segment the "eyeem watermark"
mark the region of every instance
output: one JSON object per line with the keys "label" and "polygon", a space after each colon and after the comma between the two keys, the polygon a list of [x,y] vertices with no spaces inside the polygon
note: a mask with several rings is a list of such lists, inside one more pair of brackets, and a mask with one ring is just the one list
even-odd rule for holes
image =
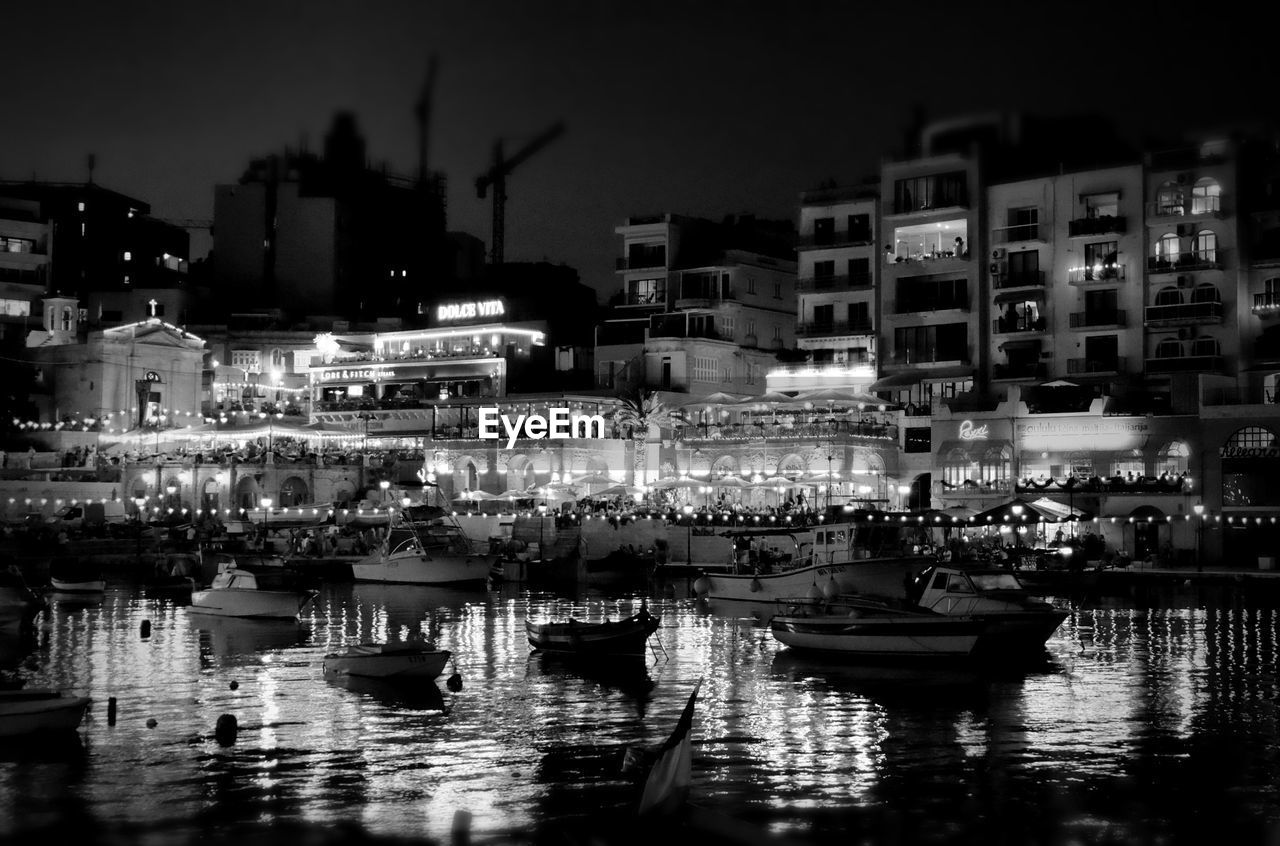
{"label": "eyeem watermark", "polygon": [[480,407],[478,418],[479,438],[491,440],[500,440],[505,432],[507,439],[507,449],[513,449],[517,440],[521,438],[535,439],[605,438],[605,421],[601,415],[572,414],[568,408],[550,408],[548,416],[536,415],[517,415],[513,421],[510,416],[499,414],[498,407]]}

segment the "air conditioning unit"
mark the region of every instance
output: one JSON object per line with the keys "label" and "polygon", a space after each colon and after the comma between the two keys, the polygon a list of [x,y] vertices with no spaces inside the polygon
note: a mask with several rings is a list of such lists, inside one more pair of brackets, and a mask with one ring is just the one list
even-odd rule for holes
{"label": "air conditioning unit", "polygon": [[992,250],[992,259],[998,261],[1004,259],[1006,255],[1006,250],[1003,248],[996,248]]}
{"label": "air conditioning unit", "polygon": [[994,276],[999,276],[1005,273],[1005,262],[992,262],[989,266],[989,273]]}

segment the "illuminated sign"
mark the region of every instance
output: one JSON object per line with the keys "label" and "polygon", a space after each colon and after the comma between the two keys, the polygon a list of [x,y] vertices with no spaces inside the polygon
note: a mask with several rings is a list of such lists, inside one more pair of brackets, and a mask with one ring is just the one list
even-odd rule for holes
{"label": "illuminated sign", "polygon": [[500,300],[489,300],[437,305],[436,318],[438,322],[453,322],[483,318],[502,317],[505,313],[505,304]]}
{"label": "illuminated sign", "polygon": [[965,420],[960,424],[959,431],[959,438],[966,441],[979,440],[987,440],[989,436],[989,426],[985,424],[979,427],[975,426],[972,420]]}
{"label": "illuminated sign", "polygon": [[322,371],[319,375],[319,380],[327,382],[332,381],[357,381],[390,378],[395,376],[395,371],[388,369],[375,369],[365,368],[363,369],[334,369]]}
{"label": "illuminated sign", "polygon": [[1229,458],[1267,458],[1269,459],[1280,458],[1280,449],[1273,447],[1222,447],[1220,450],[1220,457]]}
{"label": "illuminated sign", "polygon": [[1151,424],[1144,419],[1105,418],[1101,419],[1064,419],[1016,423],[1015,429],[1018,445],[1024,449],[1054,451],[1068,450],[1116,451],[1140,447],[1151,434]]}
{"label": "illuminated sign", "polygon": [[500,415],[498,407],[480,407],[478,418],[479,438],[498,441],[502,436],[499,425],[507,437],[507,450],[513,449],[517,440],[522,437],[532,439],[605,438],[605,421],[601,415],[571,414],[569,409],[564,407],[550,408],[547,417],[540,415],[518,415],[514,421],[506,415]]}

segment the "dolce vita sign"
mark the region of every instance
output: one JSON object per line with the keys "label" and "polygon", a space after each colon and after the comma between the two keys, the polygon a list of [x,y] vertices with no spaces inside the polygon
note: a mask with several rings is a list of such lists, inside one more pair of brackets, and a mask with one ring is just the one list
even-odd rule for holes
{"label": "dolce vita sign", "polygon": [[498,407],[480,407],[478,415],[479,438],[487,440],[500,440],[505,434],[508,450],[514,449],[516,441],[521,438],[536,439],[605,438],[605,421],[601,415],[573,414],[565,407],[549,408],[547,416],[535,414],[517,416],[513,419],[507,415],[500,414]]}

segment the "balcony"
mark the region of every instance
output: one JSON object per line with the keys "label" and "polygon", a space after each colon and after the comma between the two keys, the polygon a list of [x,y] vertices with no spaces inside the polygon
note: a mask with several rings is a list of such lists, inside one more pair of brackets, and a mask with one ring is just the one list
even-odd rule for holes
{"label": "balcony", "polygon": [[871,272],[840,275],[819,276],[797,279],[796,288],[797,293],[834,292],[863,289],[871,287],[873,281]]}
{"label": "balcony", "polygon": [[1223,315],[1222,303],[1214,301],[1151,306],[1145,307],[1144,318],[1146,327],[1164,327],[1171,326],[1221,323]]}
{"label": "balcony", "polygon": [[1159,256],[1147,256],[1147,270],[1151,275],[1202,271],[1222,269],[1225,261],[1225,250],[1220,248],[1212,251],[1200,253],[1184,253],[1174,258],[1170,258]]}
{"label": "balcony", "polygon": [[1219,372],[1223,370],[1224,360],[1221,355],[1201,355],[1199,356],[1185,356],[1150,358],[1146,359],[1146,370],[1149,374],[1206,371]]}
{"label": "balcony", "polygon": [[796,334],[800,337],[817,337],[868,334],[874,330],[871,320],[860,321],[853,321],[835,322],[831,321],[823,322],[814,321],[797,323]]}
{"label": "balcony", "polygon": [[1038,223],[1031,223],[1000,227],[995,227],[992,231],[992,242],[996,244],[1003,244],[1030,241],[1041,241],[1045,240],[1042,230],[1042,225]]}
{"label": "balcony", "polygon": [[1271,317],[1280,316],[1280,293],[1263,293],[1259,294],[1255,294],[1252,309],[1252,313],[1261,317]]}
{"label": "balcony", "polygon": [[1122,328],[1126,326],[1126,312],[1122,310],[1113,310],[1109,311],[1079,312],[1069,314],[1069,328],[1074,329],[1097,328]]}
{"label": "balcony", "polygon": [[1098,356],[1094,357],[1068,359],[1067,371],[1069,375],[1119,373],[1124,371],[1126,364],[1126,358],[1117,356]]}
{"label": "balcony", "polygon": [[902,299],[895,302],[894,313],[899,315],[948,310],[954,310],[969,311],[970,305],[968,297],[949,297],[947,298],[912,298]]}
{"label": "balcony", "polygon": [[1038,333],[1046,332],[1046,320],[1042,317],[1031,319],[1018,318],[1011,320],[1000,317],[993,320],[992,329],[993,334]]}
{"label": "balcony", "polygon": [[1118,495],[1150,494],[1186,495],[1191,480],[1177,475],[1160,475],[1162,476],[1098,477],[1084,478],[1076,475],[1062,481],[1047,479],[1039,484],[1033,479],[1021,480],[1015,484],[1015,494],[1041,497],[1047,490],[1056,492],[1067,491],[1077,495],[1113,494]]}
{"label": "balcony", "polygon": [[684,339],[682,338],[728,341],[733,339],[724,336],[713,326],[687,324],[683,319],[670,321],[657,322],[649,329],[649,337],[654,339],[663,338]]}
{"label": "balcony", "polygon": [[1214,196],[1188,197],[1171,200],[1156,200],[1147,204],[1147,223],[1161,223],[1179,219],[1201,217],[1222,218],[1227,216],[1225,198],[1222,194]]}
{"label": "balcony", "polygon": [[1117,216],[1099,216],[1075,219],[1069,222],[1068,227],[1069,237],[1086,237],[1113,234],[1123,234],[1126,230],[1126,223],[1125,218]]}
{"label": "balcony", "polygon": [[1003,380],[1042,380],[1047,379],[1047,366],[1039,361],[1020,364],[1004,364],[998,363],[993,366],[993,379],[998,381]]}
{"label": "balcony", "polygon": [[1113,265],[1096,265],[1085,267],[1071,268],[1068,272],[1068,283],[1077,286],[1111,285],[1124,282],[1126,278],[1125,265],[1121,264]]}
{"label": "balcony", "polygon": [[666,265],[665,251],[659,253],[634,255],[627,257],[616,258],[616,270],[621,271],[650,269],[664,269]]}
{"label": "balcony", "polygon": [[970,479],[966,479],[958,482],[952,482],[941,480],[933,483],[931,487],[934,496],[941,499],[961,498],[1008,499],[1012,494],[1013,484],[1011,480],[997,480],[985,481]]}
{"label": "balcony", "polygon": [[1009,273],[993,276],[993,287],[998,290],[1045,286],[1045,272],[1040,270],[1022,271],[1014,273]]}
{"label": "balcony", "polygon": [[[886,253],[885,264],[890,266],[943,264],[967,261],[972,253],[966,250],[963,255],[957,256],[951,251],[944,250],[939,252],[923,253],[918,253],[900,256],[892,253]],[[939,267],[935,269],[930,268],[929,273],[939,273],[944,272],[949,268]]]}
{"label": "balcony", "polygon": [[858,246],[874,243],[874,237],[869,227],[863,229],[848,231],[841,231],[821,236],[814,234],[801,235],[797,240],[797,250],[827,249],[851,246]]}

